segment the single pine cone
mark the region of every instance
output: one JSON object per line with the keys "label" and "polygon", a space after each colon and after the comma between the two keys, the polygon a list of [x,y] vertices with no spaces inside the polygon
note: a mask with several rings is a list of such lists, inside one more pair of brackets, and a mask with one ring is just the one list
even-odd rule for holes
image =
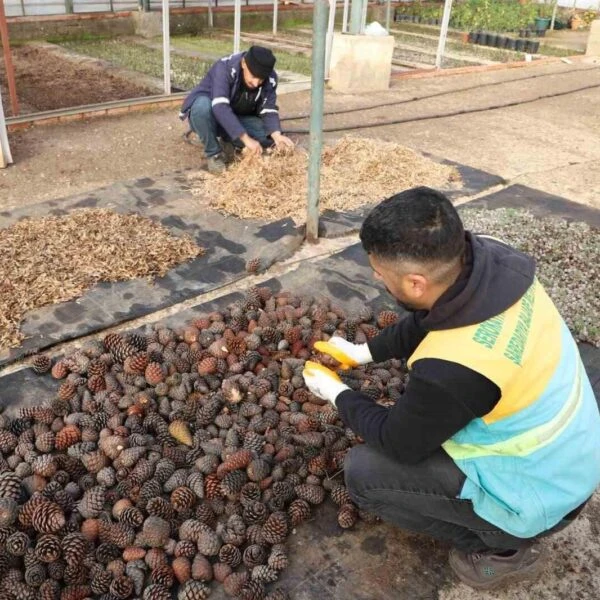
{"label": "single pine cone", "polygon": [[261,259],[257,257],[251,259],[246,262],[246,271],[250,274],[255,274],[259,272],[261,268]]}
{"label": "single pine cone", "polygon": [[239,596],[240,600],[264,600],[265,596],[265,588],[263,583],[259,581],[255,580],[250,580],[245,583],[240,592]]}
{"label": "single pine cone", "polygon": [[21,479],[14,473],[10,471],[5,471],[0,474],[0,498],[6,498],[18,501],[21,495]]}
{"label": "single pine cone", "polygon": [[6,528],[13,524],[17,518],[19,510],[19,507],[16,501],[10,498],[0,498],[0,528]]}
{"label": "single pine cone", "polygon": [[177,596],[177,600],[205,600],[210,593],[210,588],[200,581],[188,580],[181,587]]}
{"label": "single pine cone", "polygon": [[277,544],[283,542],[287,536],[289,529],[288,521],[286,513],[279,511],[271,514],[267,519],[263,527],[262,531],[265,541],[271,544]]}
{"label": "single pine cone", "polygon": [[97,517],[103,509],[106,496],[106,491],[104,487],[100,486],[94,486],[84,492],[82,499],[78,502],[77,507],[80,514],[85,518],[89,519]]}
{"label": "single pine cone", "polygon": [[233,568],[237,567],[242,561],[242,554],[238,547],[232,544],[226,544],[221,547],[219,554],[219,560],[224,563],[229,565]]}
{"label": "single pine cone", "polygon": [[144,542],[148,545],[157,548],[164,546],[167,542],[170,536],[170,526],[168,522],[158,517],[151,516],[146,519],[143,525],[142,534]]}
{"label": "single pine cone", "polygon": [[[175,577],[180,584],[184,583],[191,578],[191,565],[189,557],[183,556],[177,556],[173,561],[171,566]],[[195,553],[195,547],[194,550]]]}
{"label": "single pine cone", "polygon": [[288,565],[289,560],[283,544],[277,544],[272,546],[271,552],[268,558],[267,564],[272,568],[279,571],[285,569]]}
{"label": "single pine cone", "polygon": [[377,319],[377,323],[380,328],[384,328],[394,324],[400,319],[397,313],[392,311],[383,311],[379,313]]}
{"label": "single pine cone", "polygon": [[158,584],[150,584],[144,588],[143,596],[143,600],[172,600],[172,596],[168,588],[165,587]]}
{"label": "single pine cone", "polygon": [[352,504],[345,504],[340,507],[337,520],[341,528],[347,529],[353,527],[356,523],[358,519],[358,512],[356,506]]}
{"label": "single pine cone", "polygon": [[47,535],[43,535],[38,538],[35,549],[35,555],[42,563],[50,563],[58,560],[61,554],[61,542],[59,536],[49,534]]}
{"label": "single pine cone", "polygon": [[150,575],[150,579],[151,583],[159,584],[164,586],[168,588],[172,587],[174,583],[174,574],[171,566],[164,564],[166,565],[160,565],[153,569]]}
{"label": "single pine cone", "polygon": [[260,565],[253,568],[251,576],[253,580],[259,581],[265,583],[269,583],[273,582],[277,580],[279,576],[278,572],[272,568],[266,565]]}
{"label": "single pine cone", "polygon": [[32,362],[32,367],[36,374],[42,374],[47,373],[50,369],[52,365],[52,361],[47,355],[43,354],[38,354],[33,357]]}
{"label": "single pine cone", "polygon": [[198,551],[205,556],[216,556],[220,549],[222,542],[218,535],[207,526],[200,534],[197,541]]}
{"label": "single pine cone", "polygon": [[60,507],[55,503],[46,501],[39,504],[34,510],[31,519],[31,523],[34,529],[41,533],[55,533],[64,526],[66,522],[64,513]]}
{"label": "single pine cone", "polygon": [[195,580],[207,582],[211,581],[213,577],[213,572],[211,563],[201,554],[196,554],[193,560],[191,568],[191,577]]}
{"label": "single pine cone", "polygon": [[6,549],[9,554],[13,556],[24,556],[31,543],[31,540],[27,534],[23,532],[17,531],[9,536],[6,540]]}
{"label": "single pine cone", "polygon": [[146,368],[144,374],[146,380],[149,385],[154,386],[159,384],[164,381],[165,375],[162,367],[160,363],[156,362],[150,362]]}
{"label": "single pine cone", "polygon": [[124,600],[133,594],[134,590],[134,586],[133,581],[128,577],[124,575],[114,578],[111,583],[109,589],[109,593],[113,596],[119,600]]}
{"label": "single pine cone", "polygon": [[267,558],[267,554],[266,550],[264,546],[260,544],[251,544],[246,547],[243,553],[242,559],[244,564],[247,568],[251,569],[259,565],[265,564]]}
{"label": "single pine cone", "polygon": [[324,501],[325,497],[325,490],[321,486],[306,484],[302,484],[295,487],[295,491],[298,498],[302,499],[312,504],[316,505],[320,504]]}
{"label": "single pine cone", "polygon": [[344,485],[340,485],[335,487],[331,490],[331,497],[334,502],[339,506],[346,504],[350,504],[352,501],[348,492]]}
{"label": "single pine cone", "polygon": [[188,426],[187,423],[182,420],[176,420],[169,424],[168,428],[169,432],[178,442],[186,445],[192,447],[193,445],[193,439]]}
{"label": "single pine cone", "polygon": [[170,498],[171,504],[175,511],[180,512],[188,510],[192,508],[196,502],[196,496],[192,490],[185,486],[180,486],[173,491]]}
{"label": "single pine cone", "polygon": [[229,595],[235,597],[239,596],[244,586],[248,579],[248,572],[239,572],[237,573],[233,573],[226,577],[223,583],[224,591]]}

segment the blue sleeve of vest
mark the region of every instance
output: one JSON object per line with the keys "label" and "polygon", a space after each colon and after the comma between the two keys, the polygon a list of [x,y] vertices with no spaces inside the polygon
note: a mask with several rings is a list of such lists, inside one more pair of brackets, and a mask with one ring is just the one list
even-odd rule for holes
{"label": "blue sleeve of vest", "polygon": [[390,408],[382,407],[360,392],[346,390],[337,396],[336,406],[344,423],[363,438],[368,445],[403,464],[416,464],[435,452],[443,443],[477,417],[481,417],[491,411],[500,398],[500,390],[495,384],[481,374],[459,364],[437,359],[423,359],[414,363],[404,395]]}
{"label": "blue sleeve of vest", "polygon": [[225,61],[219,61],[215,66],[212,76],[212,87],[211,91],[212,109],[214,117],[232,140],[240,138],[246,131],[236,115],[233,111],[230,104],[232,91],[231,90],[232,83],[229,71],[229,62]]}
{"label": "blue sleeve of vest", "polygon": [[386,327],[376,336],[368,341],[369,349],[373,358],[374,362],[383,362],[392,358],[405,359],[409,357],[415,350],[428,332],[419,325],[418,313],[410,313],[396,324]]}

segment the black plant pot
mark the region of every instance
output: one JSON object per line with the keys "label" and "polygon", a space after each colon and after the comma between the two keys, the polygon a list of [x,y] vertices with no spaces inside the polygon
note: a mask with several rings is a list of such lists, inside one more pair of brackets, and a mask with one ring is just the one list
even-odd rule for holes
{"label": "black plant pot", "polygon": [[540,29],[536,30],[536,37],[545,37],[546,33],[546,29]]}
{"label": "black plant pot", "polygon": [[486,34],[484,32],[478,31],[479,32],[475,32],[475,43],[481,45],[485,44],[485,38]]}
{"label": "black plant pot", "polygon": [[470,31],[468,35],[468,42],[471,43],[476,43],[477,37],[477,33],[473,31]]}
{"label": "black plant pot", "polygon": [[532,54],[537,54],[539,50],[540,44],[540,42],[538,41],[531,41],[530,44],[530,48],[529,52]]}
{"label": "black plant pot", "polygon": [[516,42],[517,40],[513,38],[508,38],[507,41],[506,48],[510,50],[515,50],[516,48]]}
{"label": "black plant pot", "polygon": [[498,35],[497,37],[496,35],[496,41],[495,46],[499,48],[504,48],[506,44],[506,38],[507,37]]}
{"label": "black plant pot", "polygon": [[521,52],[523,52],[525,48],[525,44],[527,40],[525,40],[520,38],[516,40],[515,41],[515,50]]}
{"label": "black plant pot", "polygon": [[526,37],[527,31],[526,29],[520,29],[519,32],[519,36],[522,38]]}
{"label": "black plant pot", "polygon": [[489,34],[487,40],[487,45],[490,46],[496,46],[498,37],[496,34]]}

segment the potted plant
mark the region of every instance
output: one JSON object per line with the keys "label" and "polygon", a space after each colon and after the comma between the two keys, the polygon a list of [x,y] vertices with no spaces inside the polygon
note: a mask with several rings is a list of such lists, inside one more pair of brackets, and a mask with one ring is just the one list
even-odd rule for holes
{"label": "potted plant", "polygon": [[541,3],[538,8],[538,16],[534,18],[535,24],[535,31],[544,31],[549,28],[551,20],[553,9],[553,4]]}

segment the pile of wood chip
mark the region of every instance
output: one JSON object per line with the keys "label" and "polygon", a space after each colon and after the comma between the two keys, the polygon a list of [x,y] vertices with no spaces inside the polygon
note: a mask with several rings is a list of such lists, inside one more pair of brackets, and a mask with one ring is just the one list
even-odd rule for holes
{"label": "pile of wood chip", "polygon": [[173,266],[200,255],[204,252],[191,238],[174,236],[165,228],[149,219],[133,214],[125,215],[102,209],[77,210],[68,216],[24,220],[6,229],[0,230],[0,349],[17,346],[24,337],[19,330],[20,322],[27,311],[49,304],[70,300],[79,296],[97,282],[127,280],[139,277],[162,276]]}
{"label": "pile of wood chip", "polygon": [[[365,138],[347,136],[323,150],[320,195],[320,210],[350,211],[364,205],[375,203],[400,191],[420,185],[449,190],[460,185],[460,175],[455,168],[437,163],[401,145]],[[245,156],[221,175],[199,174],[192,175],[192,192],[208,199],[212,207],[222,212],[240,217],[273,220],[291,216],[298,223],[306,221],[308,153],[299,147],[292,153],[275,153],[261,157]]]}

